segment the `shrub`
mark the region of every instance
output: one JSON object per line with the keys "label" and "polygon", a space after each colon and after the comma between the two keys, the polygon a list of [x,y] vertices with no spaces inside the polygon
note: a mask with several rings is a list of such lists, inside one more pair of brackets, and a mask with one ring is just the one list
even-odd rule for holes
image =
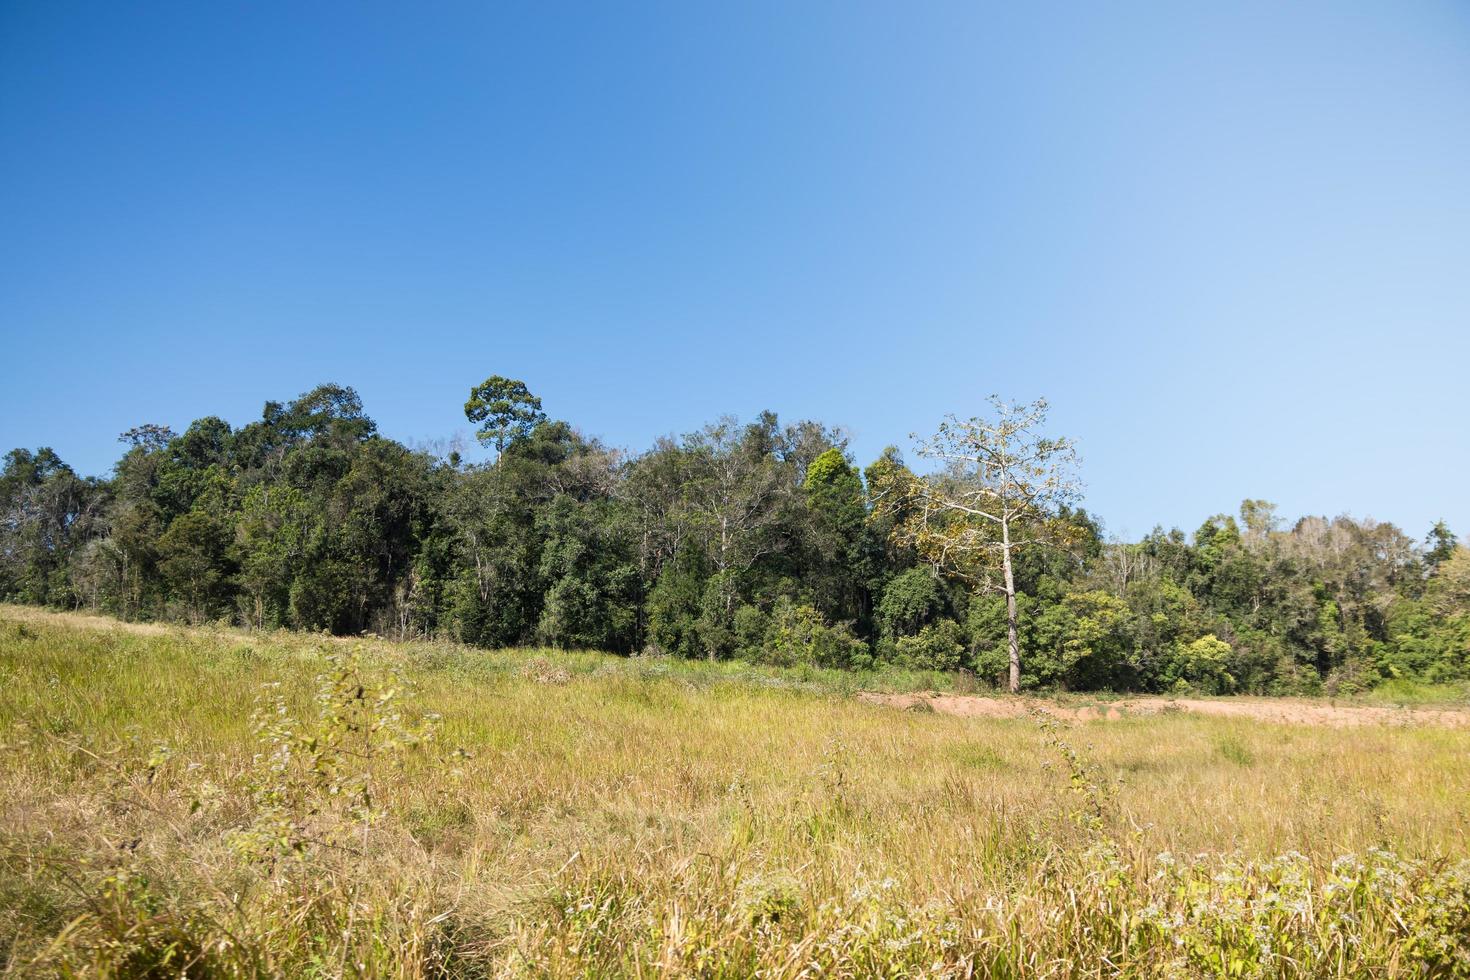
{"label": "shrub", "polygon": [[1181,643],[1176,646],[1174,660],[1170,674],[1177,690],[1182,685],[1210,694],[1226,694],[1235,688],[1235,680],[1227,669],[1232,650],[1231,646],[1212,634],[1207,634],[1187,644]]}
{"label": "shrub", "polygon": [[896,638],[915,635],[943,608],[943,597],[939,582],[933,573],[923,568],[911,568],[892,579],[885,588],[876,610],[877,620],[885,636]]}
{"label": "shrub", "polygon": [[812,665],[826,667],[846,667],[867,653],[866,645],[854,637],[845,626],[827,625],[820,612],[810,605],[794,603],[784,598],[776,604],[766,635],[762,660],[777,665]]}
{"label": "shrub", "polygon": [[916,636],[899,637],[895,645],[895,655],[899,664],[913,669],[946,671],[959,669],[963,664],[965,649],[965,636],[963,628],[952,620],[946,619],[923,627]]}
{"label": "shrub", "polygon": [[771,620],[770,616],[757,606],[743,605],[736,610],[733,627],[738,647],[738,655],[744,660],[761,661],[767,632],[770,628]]}

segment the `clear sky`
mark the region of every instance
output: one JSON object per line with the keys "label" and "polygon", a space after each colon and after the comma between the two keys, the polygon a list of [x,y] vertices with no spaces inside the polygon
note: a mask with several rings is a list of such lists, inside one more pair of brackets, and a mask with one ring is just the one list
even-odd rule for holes
{"label": "clear sky", "polygon": [[1090,504],[1116,535],[1137,536],[1158,522],[1187,528],[1248,496],[1276,500],[1285,515],[1349,513],[1396,521],[1417,537],[1439,516],[1470,533],[1470,417],[1470,6],[1453,3],[686,3],[56,2],[7,0],[0,20],[0,447],[51,445],[83,473],[107,472],[123,428],[217,414],[238,425],[324,380],[356,386],[384,434],[413,443],[469,431],[460,409],[470,386],[493,372],[525,379],[552,414],[632,450],[728,412],[747,417],[763,408],[848,426],[859,463],[951,413],[974,414],[988,393],[1051,399],[1056,430],[1079,438]]}

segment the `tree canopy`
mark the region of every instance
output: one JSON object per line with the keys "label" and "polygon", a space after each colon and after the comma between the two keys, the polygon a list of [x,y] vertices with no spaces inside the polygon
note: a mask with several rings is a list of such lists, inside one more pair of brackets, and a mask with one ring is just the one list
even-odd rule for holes
{"label": "tree canopy", "polygon": [[811,421],[724,418],[629,455],[547,415],[524,383],[495,375],[473,389],[464,412],[497,456],[477,466],[415,450],[382,436],[353,388],[331,384],[264,406],[260,418],[239,428],[209,416],[179,431],[145,422],[123,434],[124,451],[108,477],[81,477],[49,448],[11,450],[0,468],[0,598],[108,612],[121,617],[451,639],[484,647],[528,644],[855,669],[961,670],[1016,687],[1267,693],[1351,692],[1397,677],[1441,681],[1470,679],[1470,552],[1442,521],[1421,537],[1370,519],[1309,516],[1285,525],[1268,500],[1244,500],[1237,513],[1209,515],[1192,531],[1158,528],[1139,541],[1106,540],[1100,520],[1078,506],[1070,443],[1044,432],[1045,404],[994,403],[989,415],[947,421],[919,454],[942,465],[931,473],[913,470],[895,448],[860,468],[839,429]]}

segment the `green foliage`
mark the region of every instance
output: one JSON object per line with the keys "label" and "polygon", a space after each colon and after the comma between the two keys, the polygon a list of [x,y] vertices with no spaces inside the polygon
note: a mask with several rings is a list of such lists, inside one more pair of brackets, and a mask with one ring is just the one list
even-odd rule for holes
{"label": "green foliage", "polygon": [[1425,539],[1426,550],[1424,556],[1425,563],[1431,572],[1438,569],[1440,565],[1450,559],[1456,552],[1458,539],[1445,522],[1441,520],[1434,524]]}
{"label": "green foliage", "polygon": [[808,665],[822,667],[846,667],[863,664],[868,648],[843,627],[828,625],[818,611],[810,605],[802,605],[783,598],[771,613],[760,660],[766,663],[782,666]]}
{"label": "green foliage", "polygon": [[407,683],[397,674],[374,678],[364,669],[359,654],[328,653],[325,672],[316,679],[315,718],[296,718],[276,685],[270,685],[255,714],[254,724],[261,747],[247,781],[254,810],[248,823],[229,834],[232,849],[254,860],[309,856],[323,848],[352,847],[365,830],[384,816],[376,788],[389,758],[420,747],[434,738],[437,715],[410,721],[398,705]]}
{"label": "green foliage", "polygon": [[687,657],[699,656],[703,653],[698,628],[704,589],[703,556],[685,548],[673,561],[666,565],[649,595],[647,604],[648,632],[650,642],[657,652]]}
{"label": "green foliage", "polygon": [[229,529],[224,523],[206,511],[193,510],[174,519],[158,541],[159,567],[165,588],[183,600],[194,622],[203,621],[225,607],[223,584],[230,570],[226,563],[226,556],[229,545]]}
{"label": "green foliage", "polygon": [[[746,422],[727,417],[630,457],[547,417],[523,382],[494,376],[472,391],[466,414],[500,453],[486,466],[435,457],[381,437],[353,388],[324,383],[291,400],[266,402],[259,418],[237,430],[218,417],[200,418],[180,432],[151,422],[123,433],[124,452],[108,479],[82,478],[48,448],[11,450],[0,467],[0,599],[110,613],[130,620],[234,621],[243,626],[458,640],[487,648],[529,643],[708,659],[867,666],[877,661],[936,670],[971,669],[989,683],[1007,681],[1009,630],[993,530],[956,513],[927,525],[922,510],[956,494],[994,495],[975,468],[918,477],[891,447],[859,474],[839,431],[808,420],[784,425],[770,412]],[[1287,526],[1267,500],[1245,500],[1238,515],[1212,515],[1192,534],[1158,529],[1136,542],[1106,542],[1098,519],[1073,504],[1070,481],[1048,483],[1051,506],[1026,507],[1025,546],[1011,555],[1021,679],[1025,687],[1268,694],[1361,692],[1385,683],[1451,684],[1470,679],[1470,553],[1442,521],[1419,543],[1388,523],[1307,517]],[[973,449],[994,441],[971,423],[950,420],[943,432]],[[1012,440],[1045,407],[1012,406]],[[960,564],[938,560],[946,542],[975,552]],[[1070,459],[1069,444],[1044,439],[1035,447]]]}
{"label": "green foliage", "polygon": [[862,480],[842,450],[834,445],[816,457],[808,467],[802,485],[807,520],[803,522],[807,547],[804,579],[818,607],[830,618],[866,623],[871,613],[872,595],[882,575],[882,541],[867,522],[868,510]]}
{"label": "green foliage", "polygon": [[1130,610],[1123,599],[1101,590],[1091,590],[1083,592],[1067,592],[1060,607],[1063,628],[1056,637],[1060,672],[1068,687],[1085,689],[1108,686],[1109,680],[1127,676],[1135,665],[1130,661],[1134,649],[1124,628]]}
{"label": "green foliage", "polygon": [[310,515],[306,498],[294,487],[257,484],[245,493],[236,524],[236,537],[242,610],[247,622],[257,628],[275,627],[285,624],[291,582],[305,556]]}
{"label": "green foliage", "polygon": [[953,620],[944,619],[924,625],[917,634],[900,636],[895,642],[895,660],[901,666],[918,670],[950,671],[959,669],[964,665],[966,650],[964,629]]}
{"label": "green foliage", "polygon": [[1212,633],[1177,647],[1175,658],[1170,670],[1164,677],[1165,684],[1172,677],[1176,686],[1182,685],[1209,694],[1225,694],[1233,692],[1235,681],[1228,669],[1232,655],[1231,647]]}
{"label": "green foliage", "polygon": [[944,606],[944,596],[937,577],[932,569],[917,567],[908,569],[891,579],[884,588],[877,609],[877,620],[885,636],[895,639],[914,636],[940,613]]}
{"label": "green foliage", "polygon": [[528,437],[535,426],[547,417],[541,410],[541,399],[531,394],[524,382],[493,375],[472,389],[463,411],[470,422],[480,424],[476,435],[481,443],[494,445],[498,452],[503,452],[507,445]]}

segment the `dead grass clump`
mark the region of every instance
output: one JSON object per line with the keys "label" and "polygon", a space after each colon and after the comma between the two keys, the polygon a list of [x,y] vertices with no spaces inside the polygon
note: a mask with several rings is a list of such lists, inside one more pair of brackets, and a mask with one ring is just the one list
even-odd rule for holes
{"label": "dead grass clump", "polygon": [[543,656],[535,656],[525,661],[521,666],[519,672],[520,676],[539,684],[565,685],[571,680],[571,674],[566,668],[554,663]]}

